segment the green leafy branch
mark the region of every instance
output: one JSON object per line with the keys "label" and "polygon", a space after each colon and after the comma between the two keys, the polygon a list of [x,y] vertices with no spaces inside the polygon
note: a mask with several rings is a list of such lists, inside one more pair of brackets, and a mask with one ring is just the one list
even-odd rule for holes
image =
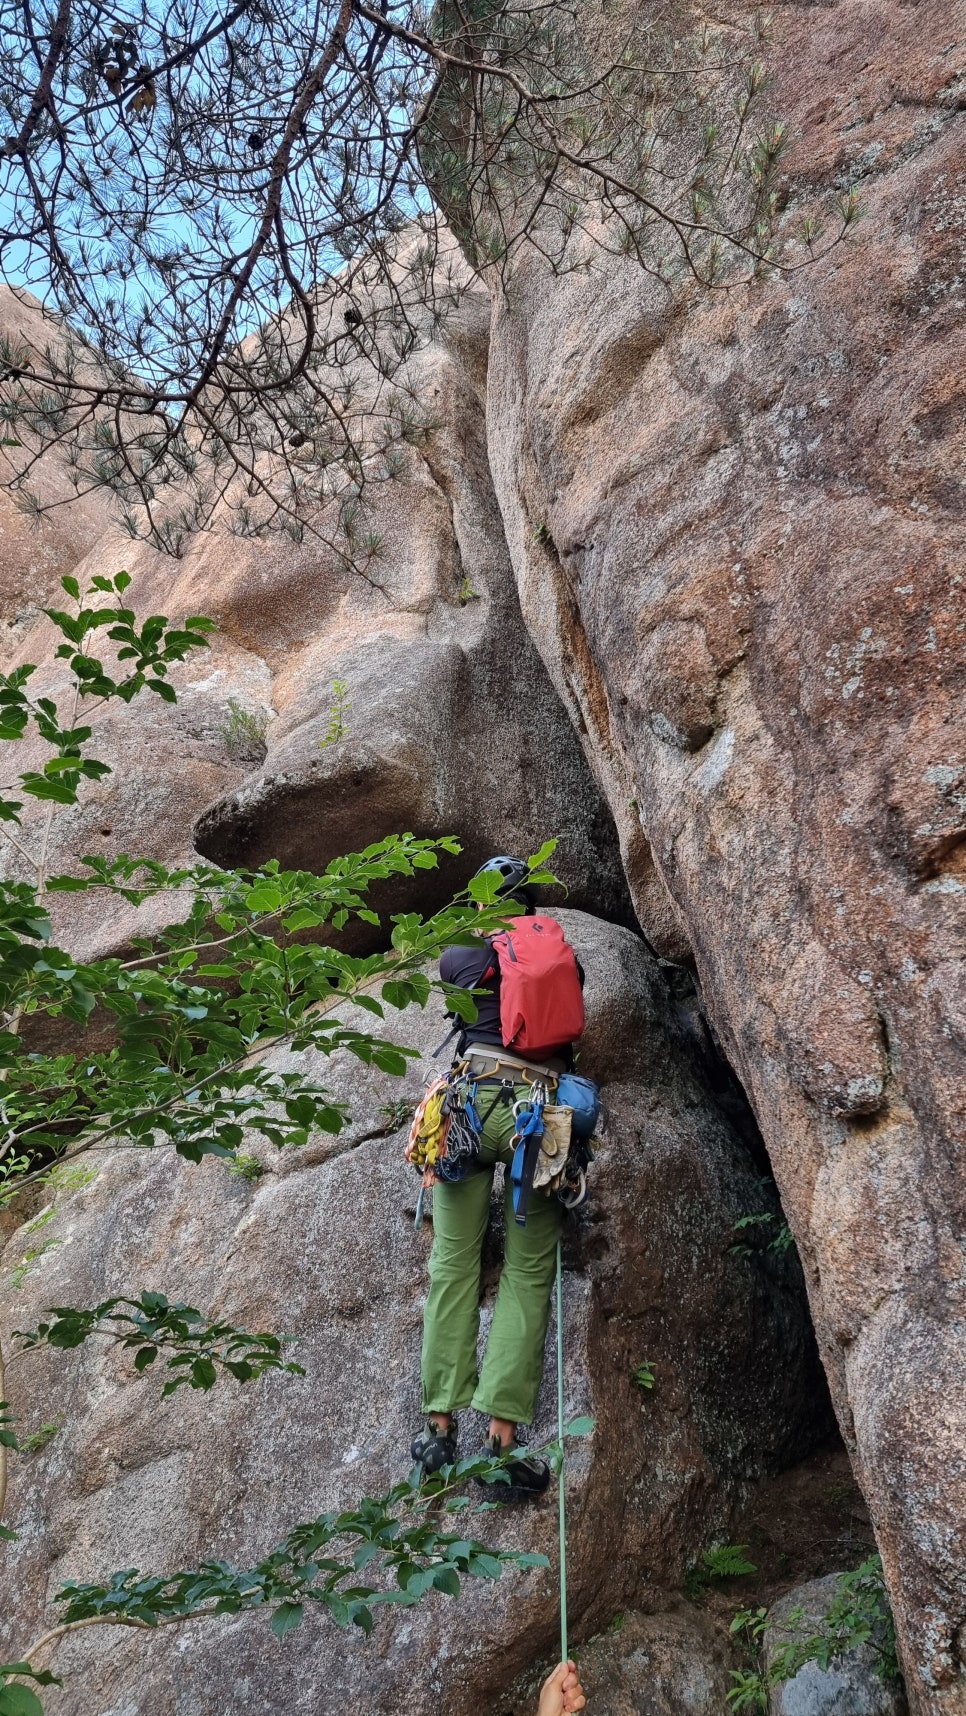
{"label": "green leafy branch", "polygon": [[[140,898],[172,885],[198,888],[187,918],[151,943],[138,942],[134,958],[80,966],[69,954],[44,942],[32,946],[11,927],[0,960],[0,998],[8,1012],[62,1014],[84,1025],[97,1004],[116,1017],[115,1042],[111,1049],[43,1057],[24,1055],[18,1032],[0,1033],[0,1117],[18,1151],[0,1163],[0,1201],[49,1169],[35,1160],[38,1151],[68,1159],[124,1133],[135,1143],[169,1142],[188,1160],[235,1153],[249,1127],[280,1147],[305,1143],[313,1129],[339,1132],[345,1113],[322,1086],[308,1083],[299,1072],[273,1072],[256,1063],[273,1047],[312,1048],[328,1056],[342,1049],[390,1074],[400,1075],[416,1052],[331,1018],[349,1001],[382,1020],[386,1007],[424,1006],[435,986],[471,1022],[476,1013],[471,995],[431,980],[422,968],[446,946],[507,922],[507,907],[495,900],[491,878],[477,879],[462,899],[427,920],[415,914],[394,914],[388,950],[359,958],[326,943],[280,943],[275,937],[330,926],[341,930],[351,914],[378,926],[380,918],[362,902],[373,879],[436,867],[439,852],[459,850],[449,837],[433,842],[396,835],[330,865],[321,876],[281,871],[275,861],[248,875],[146,869],[132,860],[88,861],[89,877],[53,879],[56,887],[103,887]],[[36,930],[36,904],[29,891],[18,897],[22,930]],[[551,879],[543,867],[552,843],[530,861],[533,878]]]}
{"label": "green leafy branch", "polygon": [[[133,1351],[135,1371],[144,1373],[166,1350],[171,1352],[163,1367],[172,1374],[161,1389],[163,1399],[185,1384],[203,1391],[211,1390],[221,1369],[243,1384],[273,1370],[303,1376],[303,1367],[286,1358],[286,1347],[295,1338],[264,1332],[252,1334],[225,1321],[209,1319],[192,1306],[171,1302],[161,1293],[143,1291],[136,1299],[117,1295],[92,1308],[51,1307],[52,1321],[42,1323],[33,1331],[14,1331],[22,1355],[45,1346],[66,1350],[75,1349],[94,1335],[105,1336],[125,1350]],[[7,1361],[8,1370],[19,1353]]]}
{"label": "green leafy branch", "polygon": [[[50,608],[42,610],[66,639],[55,651],[55,658],[67,661],[73,680],[76,704],[81,700],[104,701],[117,698],[129,704],[145,687],[169,702],[177,701],[168,671],[195,649],[206,647],[214,622],[194,615],[180,627],[172,626],[166,616],[152,615],[139,625],[134,611],[122,602],[132,579],[123,571],[113,579],[95,575],[85,595],[109,598],[108,606],[86,606],[74,577],[61,579],[63,589],[76,602],[76,612]],[[82,779],[99,779],[110,772],[107,764],[84,755],[82,747],[93,736],[90,725],[63,724],[55,701],[45,696],[32,701],[24,688],[37,668],[27,663],[7,675],[0,674],[0,740],[21,740],[32,726],[53,752],[40,769],[28,769],[19,774],[16,789],[37,799],[72,805]],[[88,643],[95,633],[105,628],[119,664],[128,663],[127,670],[114,679],[101,660],[88,653]],[[0,789],[0,821],[20,825],[23,802],[7,797],[7,789]],[[19,841],[16,848],[32,862]]]}
{"label": "green leafy branch", "polygon": [[[103,1582],[67,1582],[54,1598],[61,1609],[61,1621],[25,1652],[19,1662],[0,1666],[0,1680],[6,1689],[11,1676],[30,1676],[39,1684],[60,1684],[32,1667],[33,1659],[67,1633],[99,1623],[152,1629],[190,1619],[270,1610],[272,1631],[281,1639],[300,1624],[310,1607],[326,1613],[339,1627],[357,1626],[367,1635],[373,1630],[375,1609],[391,1605],[411,1608],[433,1591],[456,1599],[466,1579],[498,1581],[507,1567],[526,1569],[549,1566],[543,1554],[492,1548],[458,1530],[446,1529],[450,1519],[466,1510],[483,1514],[493,1503],[473,1504],[453,1491],[474,1480],[488,1487],[508,1483],[507,1456],[480,1455],[457,1462],[421,1483],[415,1473],[382,1496],[363,1499],[356,1509],[327,1512],[295,1528],[267,1558],[245,1570],[225,1561],[207,1560],[197,1568],[157,1575],[122,1569]],[[40,1700],[8,1706],[14,1716],[40,1716]]]}

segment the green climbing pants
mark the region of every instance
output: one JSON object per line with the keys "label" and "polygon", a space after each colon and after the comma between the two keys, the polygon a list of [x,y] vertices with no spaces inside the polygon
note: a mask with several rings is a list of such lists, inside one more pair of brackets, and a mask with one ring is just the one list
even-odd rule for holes
{"label": "green climbing pants", "polygon": [[[491,1417],[528,1424],[533,1420],[543,1368],[545,1342],[562,1210],[558,1200],[538,1192],[531,1196],[525,1227],[514,1222],[509,1171],[514,1124],[511,1102],[501,1099],[491,1108],[494,1086],[480,1086],[479,1098],[484,1120],[478,1169],[452,1185],[438,1180],[433,1189],[434,1242],[429,1263],[430,1287],[424,1317],[422,1380],[424,1413],[453,1412],[470,1405]],[[481,1254],[487,1226],[494,1167],[499,1162],[506,1164],[505,1191],[506,1233],[505,1257],[482,1371],[477,1375]],[[526,1086],[516,1086],[514,1097],[526,1096]]]}

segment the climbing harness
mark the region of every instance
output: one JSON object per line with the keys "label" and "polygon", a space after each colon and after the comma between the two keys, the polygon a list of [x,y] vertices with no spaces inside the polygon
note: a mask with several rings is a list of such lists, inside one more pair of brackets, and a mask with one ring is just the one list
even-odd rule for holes
{"label": "climbing harness", "polygon": [[[420,1173],[448,1183],[458,1182],[475,1169],[480,1154],[483,1130],[498,1101],[512,1102],[515,1128],[511,1143],[513,1154],[509,1173],[515,1222],[524,1226],[533,1191],[556,1196],[566,1208],[575,1208],[586,1197],[586,1169],[593,1156],[589,1135],[600,1113],[599,1094],[591,1081],[569,1074],[560,1074],[501,1051],[486,1052],[481,1045],[472,1045],[467,1057],[456,1063],[446,1076],[433,1081],[415,1112],[405,1152],[407,1161]],[[425,1181],[416,1205],[415,1226],[422,1227]],[[514,1100],[514,1092],[523,1084],[527,1094]],[[559,1101],[562,1091],[572,1100]],[[551,1089],[559,1099],[551,1101]]]}
{"label": "climbing harness", "polygon": [[514,1053],[492,1045],[470,1041],[467,1045],[463,1060],[476,1076],[488,1078],[499,1076],[511,1078],[512,1082],[529,1084],[538,1079],[555,1085],[560,1075],[547,1064],[534,1058],[525,1059]]}

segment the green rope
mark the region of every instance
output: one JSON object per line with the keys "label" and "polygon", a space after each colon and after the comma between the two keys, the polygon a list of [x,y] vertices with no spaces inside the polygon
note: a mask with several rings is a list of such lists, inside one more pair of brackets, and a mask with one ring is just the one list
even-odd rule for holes
{"label": "green rope", "polygon": [[559,1506],[560,1627],[561,1633],[561,1662],[567,1662],[568,1655],[565,1489],[564,1456],[564,1411],[562,1257],[561,1240],[558,1236],[556,1260],[557,1377],[559,1464],[558,1488]]}

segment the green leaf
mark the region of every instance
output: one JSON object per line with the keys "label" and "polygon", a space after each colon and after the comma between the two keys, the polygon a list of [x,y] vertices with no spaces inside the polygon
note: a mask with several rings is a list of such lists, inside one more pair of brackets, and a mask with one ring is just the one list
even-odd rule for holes
{"label": "green leaf", "polygon": [[319,912],[306,906],[301,906],[283,920],[283,926],[289,934],[305,928],[313,928],[319,926],[324,920]]}
{"label": "green leaf", "polygon": [[272,1618],[271,1629],[277,1638],[284,1639],[287,1634],[299,1626],[303,1618],[304,1608],[302,1603],[284,1602],[276,1609]]}
{"label": "green leaf", "polygon": [[9,1683],[0,1688],[0,1716],[43,1716],[43,1707],[40,1699],[34,1691],[20,1683]]}
{"label": "green leaf", "polygon": [[475,1576],[493,1580],[500,1580],[503,1570],[503,1564],[497,1557],[484,1553],[477,1553],[472,1556],[469,1563],[468,1571]]}
{"label": "green leaf", "polygon": [[550,839],[543,844],[537,853],[529,857],[527,861],[529,868],[532,872],[542,869],[546,861],[556,851],[558,844],[558,839]]}
{"label": "green leaf", "polygon": [[381,1554],[380,1546],[376,1543],[371,1541],[365,1541],[358,1546],[353,1555],[353,1566],[356,1571],[360,1570],[372,1560]]}
{"label": "green leaf", "polygon": [[459,1576],[455,1568],[449,1565],[438,1566],[433,1575],[433,1584],[436,1589],[454,1598],[459,1596],[461,1588]]}
{"label": "green leaf", "polygon": [[22,790],[35,798],[70,805],[76,803],[76,790],[63,781],[35,774],[22,780]]}
{"label": "green leaf", "polygon": [[581,1416],[569,1422],[564,1429],[564,1437],[583,1437],[592,1434],[595,1428],[595,1419],[590,1416]]}

